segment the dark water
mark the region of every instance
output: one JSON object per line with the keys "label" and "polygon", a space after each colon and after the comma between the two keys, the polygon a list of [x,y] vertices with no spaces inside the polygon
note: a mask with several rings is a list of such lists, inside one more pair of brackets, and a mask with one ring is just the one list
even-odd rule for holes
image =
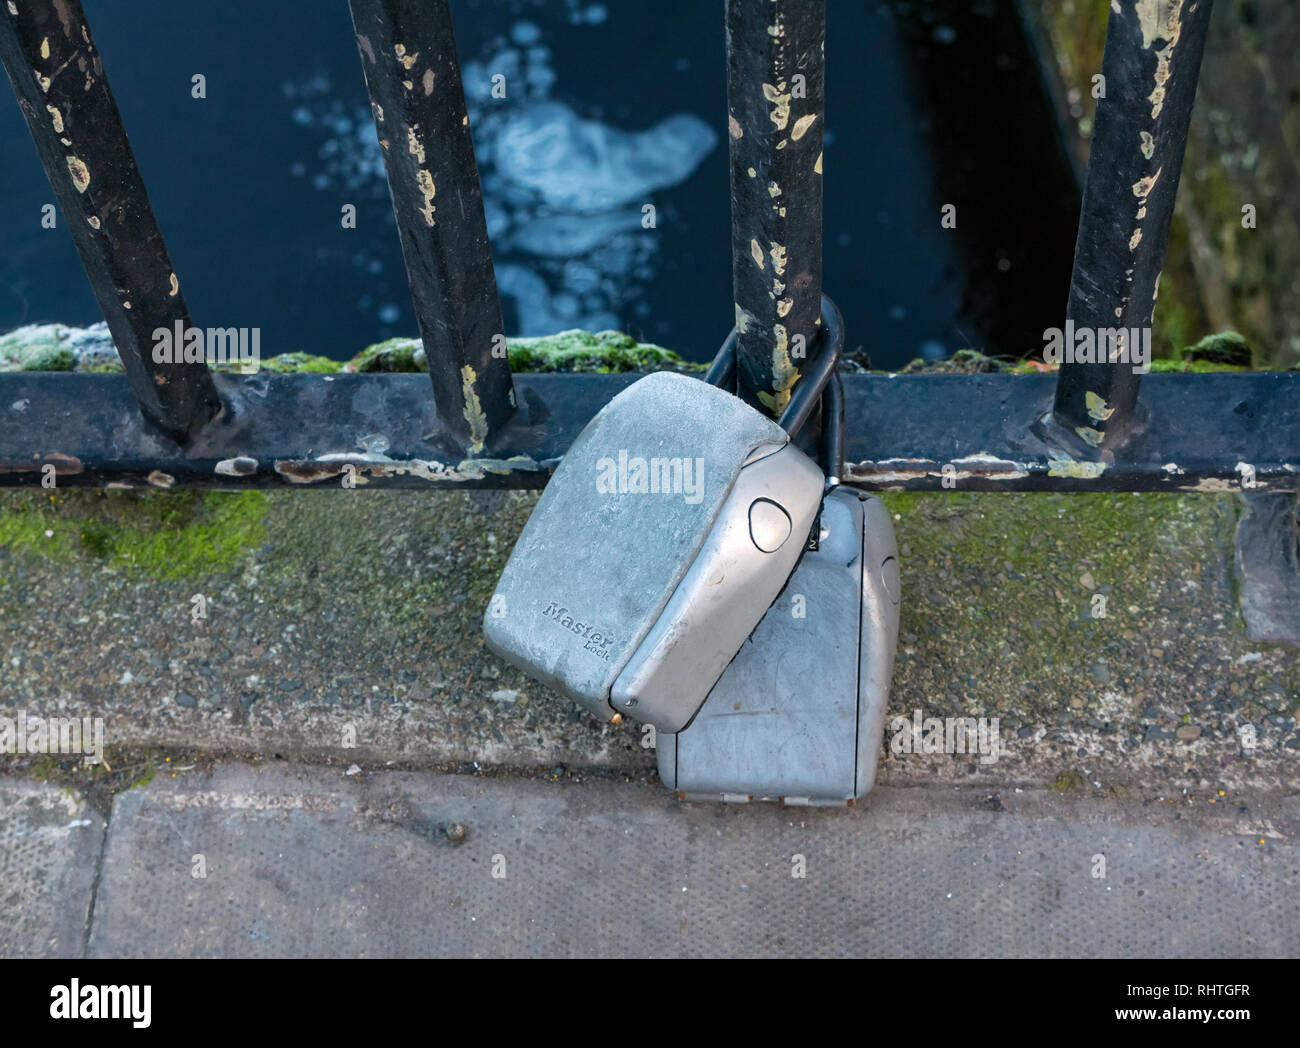
{"label": "dark water", "polygon": [[[712,355],[731,321],[722,1],[459,0],[453,6],[509,333],[539,334],[571,327],[619,327],[700,360]],[[173,0],[83,0],[196,324],[261,328],[263,356],[301,349],[344,359],[377,339],[416,332],[346,0],[227,0],[219,5],[178,4]],[[883,367],[968,347],[1020,354],[1034,349],[1063,312],[1078,204],[1078,191],[1051,129],[1051,115],[1011,0],[907,4],[829,0],[825,284],[846,315],[850,341]],[[41,230],[41,206],[53,200],[16,104],[6,89],[0,98],[0,331],[35,321],[93,322],[99,316],[66,229]],[[506,75],[506,100],[486,96],[494,73]],[[358,208],[358,229],[341,229],[340,207]],[[957,205],[957,230],[941,229],[940,210]],[[207,77],[207,99],[190,97],[195,72]],[[657,229],[642,229],[641,208],[655,205]]]}

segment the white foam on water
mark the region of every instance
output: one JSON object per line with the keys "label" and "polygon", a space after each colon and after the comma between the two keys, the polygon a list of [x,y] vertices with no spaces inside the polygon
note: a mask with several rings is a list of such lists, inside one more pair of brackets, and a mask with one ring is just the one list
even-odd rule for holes
{"label": "white foam on water", "polygon": [[[720,142],[715,129],[694,114],[676,114],[645,130],[626,130],[586,117],[552,96],[557,77],[541,27],[522,18],[482,50],[489,57],[466,63],[463,72],[500,292],[515,309],[511,335],[535,335],[578,326],[595,330],[626,326],[630,314],[644,315],[646,304],[638,301],[658,271],[659,233],[643,227],[643,207],[655,204],[655,195],[685,182]],[[283,86],[288,120],[319,135],[316,155],[296,161],[290,172],[324,193],[346,190],[354,201],[387,198],[383,158],[369,109],[345,106],[323,75]],[[569,3],[571,23],[597,25],[609,16],[603,5]],[[366,295],[357,304],[384,324],[394,323],[392,307]],[[362,249],[351,258],[356,268],[373,273],[382,269],[382,260]],[[506,98],[492,98],[493,76],[505,75]]]}

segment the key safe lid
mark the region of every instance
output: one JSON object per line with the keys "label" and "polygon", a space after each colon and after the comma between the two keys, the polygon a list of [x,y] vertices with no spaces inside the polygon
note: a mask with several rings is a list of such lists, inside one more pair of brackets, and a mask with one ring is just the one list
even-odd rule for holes
{"label": "key safe lid", "polygon": [[[788,577],[821,495],[821,471],[791,445],[787,451],[803,461],[780,473],[742,507],[729,499],[743,470],[787,449],[788,436],[777,424],[732,395],[696,379],[672,373],[654,373],[626,388],[593,418],[565,455],[517,542],[486,613],[483,625],[489,648],[540,681],[571,696],[607,720],[616,715],[608,700],[611,687],[655,626],[720,521],[724,505],[730,516],[743,515],[745,535],[750,534],[752,503],[761,497],[767,503],[752,513],[761,542],[779,549],[763,553],[762,571],[777,576],[761,606],[745,611],[751,618],[697,698],[695,707]],[[776,543],[774,505],[790,517],[790,533],[783,543]]]}

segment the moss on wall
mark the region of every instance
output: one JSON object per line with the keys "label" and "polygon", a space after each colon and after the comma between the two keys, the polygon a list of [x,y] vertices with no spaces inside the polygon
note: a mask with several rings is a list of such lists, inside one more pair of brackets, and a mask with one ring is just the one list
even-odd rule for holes
{"label": "moss on wall", "polygon": [[[77,489],[60,492],[0,491],[0,549],[15,552],[35,552],[47,559],[62,561],[83,558],[133,572],[142,572],[168,580],[228,568],[242,552],[263,542],[267,495],[261,492],[171,492],[95,491]],[[6,584],[5,564],[0,560],[0,587]]]}

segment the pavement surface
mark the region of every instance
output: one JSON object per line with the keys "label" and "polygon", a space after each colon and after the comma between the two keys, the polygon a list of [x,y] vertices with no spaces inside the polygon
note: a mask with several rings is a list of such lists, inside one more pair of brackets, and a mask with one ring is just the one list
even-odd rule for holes
{"label": "pavement surface", "polygon": [[878,787],[858,808],[839,810],[685,803],[655,784],[612,780],[582,782],[401,772],[353,773],[277,762],[260,766],[232,763],[161,777],[113,798],[108,825],[57,785],[0,779],[0,923],[3,955],[178,956],[596,956],[1100,956],[1295,956],[1300,950],[1300,798],[1193,804],[1182,794],[1092,798],[1047,792]]}
{"label": "pavement surface", "polygon": [[83,799],[65,788],[21,779],[0,780],[0,956],[71,958],[84,956],[94,890],[105,837],[106,821]]}

